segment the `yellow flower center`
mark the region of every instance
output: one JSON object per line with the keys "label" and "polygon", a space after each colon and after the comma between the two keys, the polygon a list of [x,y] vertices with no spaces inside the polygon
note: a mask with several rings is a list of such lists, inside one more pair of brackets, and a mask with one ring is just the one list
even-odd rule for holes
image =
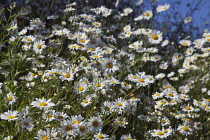
{"label": "yellow flower center", "polygon": [[173,97],[174,97],[174,94],[173,93],[169,93],[168,96]]}
{"label": "yellow flower center", "polygon": [[110,107],[106,106],[105,109],[107,111],[111,110],[110,109]]}
{"label": "yellow flower center", "polygon": [[11,97],[8,97],[8,101],[12,101],[13,97],[9,96]]}
{"label": "yellow flower center", "polygon": [[71,126],[67,126],[66,125],[65,130],[68,131],[72,130],[72,127]]}
{"label": "yellow flower center", "polygon": [[41,106],[47,106],[47,103],[46,102],[42,102],[38,105]]}
{"label": "yellow flower center", "polygon": [[150,14],[151,13],[147,12],[146,11],[145,16],[149,17],[147,16],[150,16]]}
{"label": "yellow flower center", "polygon": [[191,110],[191,108],[189,107],[185,107],[186,110]]}
{"label": "yellow flower center", "polygon": [[93,127],[98,127],[99,123],[98,121],[93,121],[92,124]]}
{"label": "yellow flower center", "polygon": [[38,62],[35,62],[35,64],[40,65],[42,63]]}
{"label": "yellow flower center", "polygon": [[183,45],[188,45],[188,43],[183,43]]}
{"label": "yellow flower center", "polygon": [[152,37],[154,40],[158,40],[159,39],[158,35],[152,35]]}
{"label": "yellow flower center", "polygon": [[120,124],[124,124],[124,122],[122,121],[120,122],[118,123]]}
{"label": "yellow flower center", "polygon": [[47,114],[47,118],[52,118],[52,114]]}
{"label": "yellow flower center", "polygon": [[97,87],[101,87],[101,84],[96,84],[95,86]]}
{"label": "yellow flower center", "polygon": [[63,119],[63,117],[64,116],[60,115],[56,118],[61,119]]}
{"label": "yellow flower center", "polygon": [[8,119],[12,119],[16,117],[14,116],[8,116]]}
{"label": "yellow flower center", "polygon": [[130,138],[125,138],[125,140],[133,140]]}
{"label": "yellow flower center", "polygon": [[42,137],[42,140],[48,140],[48,138],[49,137],[46,136]]}
{"label": "yellow flower center", "polygon": [[88,63],[83,63],[83,67],[87,67],[88,65]]}
{"label": "yellow flower center", "polygon": [[136,99],[136,97],[132,97],[129,99],[134,100]]}
{"label": "yellow flower center", "polygon": [[205,107],[206,107],[206,104],[203,104],[200,106]]}
{"label": "yellow flower center", "polygon": [[27,122],[22,123],[26,126],[29,126],[29,123]]}
{"label": "yellow flower center", "polygon": [[84,89],[84,87],[79,87],[78,89],[79,91],[83,91]]}
{"label": "yellow flower center", "polygon": [[63,76],[66,78],[70,78],[70,73],[67,73]]}
{"label": "yellow flower center", "polygon": [[25,39],[28,41],[32,41],[32,39],[28,38],[29,39]]}
{"label": "yellow flower center", "polygon": [[185,121],[190,121],[190,119],[186,118]]}
{"label": "yellow flower center", "polygon": [[162,132],[158,132],[155,134],[160,135],[164,135],[164,133]]}
{"label": "yellow flower center", "polygon": [[166,123],[168,121],[164,120],[160,120],[163,122],[161,123]]}
{"label": "yellow flower center", "polygon": [[81,122],[77,120],[76,120],[72,122],[74,123],[72,124],[77,124]]}
{"label": "yellow flower center", "polygon": [[52,42],[57,43],[58,43],[58,40],[55,40]]}
{"label": "yellow flower center", "polygon": [[117,103],[118,106],[123,106],[123,104],[121,103]]}
{"label": "yellow flower center", "polygon": [[99,23],[95,22],[97,23],[94,23],[95,26],[99,26]]}
{"label": "yellow flower center", "polygon": [[73,35],[69,35],[70,39],[71,38],[75,37]]}
{"label": "yellow flower center", "polygon": [[164,101],[162,101],[161,104],[166,104],[166,102]]}
{"label": "yellow flower center", "polygon": [[94,51],[94,49],[93,48],[89,48],[90,51]]}
{"label": "yellow flower center", "polygon": [[184,90],[180,90],[184,93],[187,91],[183,89]]}
{"label": "yellow flower center", "polygon": [[80,128],[79,128],[81,132],[85,132],[85,127],[84,126],[80,126]]}
{"label": "yellow flower center", "polygon": [[145,82],[145,80],[143,79],[138,79],[139,82]]}
{"label": "yellow flower center", "polygon": [[182,130],[187,131],[189,131],[189,128],[187,126],[183,126],[182,129]]}
{"label": "yellow flower center", "polygon": [[104,136],[99,134],[98,137],[99,138],[103,139],[104,137]]}
{"label": "yellow flower center", "polygon": [[84,43],[87,42],[83,39],[79,41],[82,43]]}
{"label": "yellow flower center", "polygon": [[106,66],[108,68],[112,68],[113,66],[113,64],[111,63],[107,63]]}
{"label": "yellow flower center", "polygon": [[88,103],[88,100],[84,100],[83,103],[86,103],[84,104]]}
{"label": "yellow flower center", "polygon": [[38,47],[36,48],[40,50],[42,47],[43,46],[39,44],[35,47]]}

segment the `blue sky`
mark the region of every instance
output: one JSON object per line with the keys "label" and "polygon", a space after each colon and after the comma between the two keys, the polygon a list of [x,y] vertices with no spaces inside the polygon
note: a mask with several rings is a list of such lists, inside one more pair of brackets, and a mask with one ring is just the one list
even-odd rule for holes
{"label": "blue sky", "polygon": [[[204,30],[207,26],[210,31],[210,0],[159,0],[159,4],[157,5],[166,4],[164,3],[170,4],[171,7],[170,8],[168,11],[169,12],[173,10],[174,7],[176,11],[182,13],[183,17],[187,15],[187,13],[191,12],[192,11],[192,7],[195,7],[198,9],[194,11],[194,12],[192,20],[193,24],[197,26],[202,30]],[[205,22],[209,22],[209,25],[205,26],[204,24]],[[196,7],[196,5],[199,1],[200,4]],[[177,2],[180,2],[180,4],[173,4]],[[188,4],[190,4],[190,6],[185,6]]]}

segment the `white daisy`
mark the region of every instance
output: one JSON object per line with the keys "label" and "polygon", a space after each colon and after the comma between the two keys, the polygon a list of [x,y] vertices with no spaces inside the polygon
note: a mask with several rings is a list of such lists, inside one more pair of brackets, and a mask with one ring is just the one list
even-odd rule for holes
{"label": "white daisy", "polygon": [[38,107],[40,109],[48,109],[54,106],[55,106],[55,104],[51,102],[51,99],[47,100],[44,98],[40,99],[36,98],[35,97],[36,101],[34,101],[30,104],[34,106],[32,107]]}

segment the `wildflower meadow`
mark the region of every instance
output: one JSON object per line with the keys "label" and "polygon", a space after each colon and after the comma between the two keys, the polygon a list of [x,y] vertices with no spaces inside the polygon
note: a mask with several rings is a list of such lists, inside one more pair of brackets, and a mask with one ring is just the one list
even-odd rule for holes
{"label": "wildflower meadow", "polygon": [[175,11],[167,12],[180,3],[168,4],[161,4],[156,0],[52,0],[5,0],[0,3],[0,139],[5,140],[157,140],[161,139],[174,140],[210,140],[210,34],[208,28],[201,30],[193,24],[193,12],[196,12],[196,8],[205,3],[195,0],[195,7],[188,5],[191,9],[186,16]]}

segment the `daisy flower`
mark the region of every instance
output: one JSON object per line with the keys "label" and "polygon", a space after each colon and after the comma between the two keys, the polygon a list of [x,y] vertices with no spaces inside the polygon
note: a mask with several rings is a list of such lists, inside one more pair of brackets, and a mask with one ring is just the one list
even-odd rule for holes
{"label": "daisy flower", "polygon": [[67,80],[69,82],[73,80],[74,80],[74,72],[73,72],[69,69],[65,70],[63,70],[60,75],[62,76],[58,77],[63,81]]}
{"label": "daisy flower", "polygon": [[84,119],[81,115],[77,115],[75,116],[71,116],[71,120],[73,121],[73,125],[78,126]]}
{"label": "daisy flower", "polygon": [[85,136],[89,131],[89,128],[87,122],[80,122],[77,126],[75,130],[75,132],[81,136]]}
{"label": "daisy flower", "polygon": [[122,135],[120,139],[121,140],[135,140],[137,139],[133,139],[131,136],[131,134],[126,134],[128,135]]}
{"label": "daisy flower", "polygon": [[12,140],[13,138],[13,136],[8,136],[6,137],[5,137],[1,140]]}
{"label": "daisy flower", "polygon": [[158,118],[158,122],[160,122],[162,126],[166,126],[170,124],[170,120],[166,117],[162,117],[164,118]]}
{"label": "daisy flower", "polygon": [[120,69],[119,68],[117,61],[113,58],[105,58],[103,63],[102,61],[101,64],[102,70],[105,70],[107,72],[114,72]]}
{"label": "daisy flower", "polygon": [[112,102],[105,101],[101,107],[101,110],[103,114],[111,114],[114,110],[114,106]]}
{"label": "daisy flower", "polygon": [[162,132],[164,133],[165,137],[165,138],[171,135],[172,133],[172,129],[171,128],[165,129],[163,127]]}
{"label": "daisy flower", "polygon": [[160,60],[161,60],[162,56],[161,58],[161,55],[155,54],[157,55],[151,56],[150,60],[154,62],[156,62]]}
{"label": "daisy flower", "polygon": [[141,15],[135,18],[134,17],[134,21],[139,21],[143,19],[143,15]]}
{"label": "daisy flower", "polygon": [[88,119],[88,124],[90,131],[94,133],[95,132],[99,132],[103,127],[103,122],[101,118],[99,117],[92,117]]}
{"label": "daisy flower", "polygon": [[109,139],[108,135],[104,134],[100,132],[99,132],[95,134],[94,137],[95,139],[93,140],[109,140]]}
{"label": "daisy flower", "polygon": [[127,8],[123,9],[124,14],[128,15],[129,14],[134,11],[133,10],[133,9],[129,7],[130,8]]}
{"label": "daisy flower", "polygon": [[87,84],[80,82],[79,83],[74,85],[74,92],[78,94],[83,94],[87,91],[89,90],[89,86]]}
{"label": "daisy flower", "polygon": [[185,16],[184,22],[185,24],[191,22],[192,21],[192,17],[191,16],[187,16],[186,18]]}
{"label": "daisy flower", "polygon": [[30,104],[34,107],[38,107],[40,109],[48,109],[54,106],[55,106],[55,104],[51,102],[51,99],[47,100],[44,98],[40,99],[36,98],[35,97],[36,101],[34,101]]}
{"label": "daisy flower", "polygon": [[116,126],[121,127],[127,128],[126,127],[126,126],[128,123],[126,119],[126,118],[121,117],[117,117],[114,122]]}
{"label": "daisy flower", "polygon": [[161,131],[163,130],[156,129],[158,130],[153,130],[152,134],[151,132],[152,136],[152,137],[165,138],[166,138],[166,135]]}
{"label": "daisy flower", "polygon": [[177,129],[177,131],[178,129],[180,133],[187,136],[188,135],[192,135],[193,133],[193,129],[186,125],[179,125]]}
{"label": "daisy flower", "polygon": [[202,125],[201,122],[194,122],[194,127],[197,131],[198,130],[202,129]]}
{"label": "daisy flower", "polygon": [[139,115],[137,118],[141,120],[146,121],[147,120],[147,116],[145,115]]}
{"label": "daisy flower", "polygon": [[28,43],[34,42],[36,39],[34,36],[28,35],[29,36],[24,36],[22,40],[23,42]]}
{"label": "daisy flower", "polygon": [[152,11],[148,11],[150,10],[147,11],[143,13],[143,18],[147,20],[151,19],[153,15]]}
{"label": "daisy flower", "polygon": [[27,128],[25,129],[31,130],[34,126],[34,125],[31,118],[29,117],[24,117],[26,118],[21,118],[20,121],[20,126],[23,128]]}
{"label": "daisy flower", "polygon": [[67,33],[66,37],[67,35],[68,39],[73,40],[77,39],[76,38],[76,36],[72,33],[68,32],[70,33]]}
{"label": "daisy flower", "polygon": [[37,41],[35,41],[33,46],[33,50],[34,50],[36,54],[41,54],[43,50],[44,49],[48,46],[45,45],[45,41],[39,40]]}
{"label": "daisy flower", "polygon": [[168,67],[168,63],[166,62],[159,65],[160,70],[161,69],[167,69]]}
{"label": "daisy flower", "polygon": [[191,41],[189,40],[181,40],[179,43],[183,46],[190,46],[191,45]]}
{"label": "daisy flower", "polygon": [[122,113],[127,105],[127,101],[125,100],[121,97],[117,99],[116,99],[114,103],[114,107],[116,111],[120,114],[122,114]]}
{"label": "daisy flower", "polygon": [[155,100],[159,98],[161,98],[165,95],[162,93],[156,92],[156,93],[152,95],[153,99]]}
{"label": "daisy flower", "polygon": [[6,120],[10,121],[13,120],[17,120],[18,118],[17,119],[18,111],[16,111],[8,110],[8,111],[3,113],[2,115],[1,113],[1,118],[2,120]]}
{"label": "daisy flower", "polygon": [[63,112],[57,112],[53,114],[53,118],[54,116],[55,120],[62,121],[70,117],[65,113]]}
{"label": "daisy flower", "polygon": [[77,44],[78,43],[85,46],[85,44],[86,46],[89,41],[89,39],[85,38],[80,38],[77,40]]}
{"label": "daisy flower", "polygon": [[59,131],[63,137],[67,136],[67,137],[72,135],[76,135],[75,134],[74,130],[75,132],[75,126],[73,125],[73,121],[70,119],[66,120],[63,120],[60,124],[61,128],[59,128]]}
{"label": "daisy flower", "polygon": [[5,99],[5,103],[8,103],[10,105],[14,104],[16,101],[17,97],[14,95],[17,93],[12,94],[14,93],[9,93],[5,95],[7,96],[3,99]]}
{"label": "daisy flower", "polygon": [[194,108],[188,104],[189,105],[181,105],[180,108],[182,108],[183,111],[186,112],[190,113],[191,112],[195,111],[195,108]]}
{"label": "daisy flower", "polygon": [[55,119],[54,116],[55,110],[47,110],[42,114],[42,118],[46,120],[48,122],[49,122]]}
{"label": "daisy flower", "polygon": [[81,104],[84,108],[85,107],[91,104],[93,102],[91,101],[92,99],[93,98],[89,97],[85,99],[81,102]]}
{"label": "daisy flower", "polygon": [[64,29],[58,30],[56,31],[55,34],[56,35],[60,36],[65,35],[67,35],[71,32],[66,28],[62,28]]}
{"label": "daisy flower", "polygon": [[161,44],[161,47],[163,47],[169,44],[169,41],[168,40],[164,40]]}
{"label": "daisy flower", "polygon": [[55,128],[50,128],[52,129],[46,128],[46,130],[40,130],[37,132],[37,136],[33,138],[35,138],[37,140],[44,140],[53,139],[57,139],[57,137],[56,137],[58,133]]}
{"label": "daisy flower", "polygon": [[163,37],[162,36],[162,32],[154,30],[148,35],[149,41],[150,43],[154,44],[158,44],[162,41]]}
{"label": "daisy flower", "polygon": [[168,9],[169,9],[170,5],[169,4],[165,4],[165,5],[158,6],[156,9],[157,12],[162,12]]}

